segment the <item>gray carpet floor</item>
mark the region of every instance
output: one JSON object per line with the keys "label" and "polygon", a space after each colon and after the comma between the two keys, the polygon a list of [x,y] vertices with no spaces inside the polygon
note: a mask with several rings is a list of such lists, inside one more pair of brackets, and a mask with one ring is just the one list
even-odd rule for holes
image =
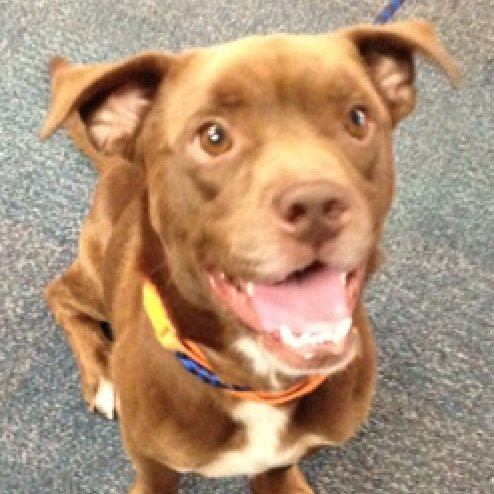
{"label": "gray carpet floor", "polygon": [[[421,63],[419,78],[420,99],[416,113],[396,131],[398,194],[386,234],[387,262],[366,293],[380,349],[379,384],[371,419],[353,441],[340,450],[329,449],[304,462],[303,466],[317,493],[494,494],[494,308],[494,0],[467,1],[407,1],[398,18],[426,17],[436,22],[447,47],[454,53],[466,74],[460,89],[454,92],[435,70]],[[41,294],[44,284],[67,266],[75,255],[78,230],[87,210],[96,176],[86,160],[75,152],[61,132],[44,145],[35,137],[48,107],[47,63],[54,52],[78,62],[100,61],[120,58],[144,48],[178,49],[231,39],[250,33],[324,31],[353,22],[372,20],[382,6],[382,1],[244,0],[144,0],[137,2],[130,0],[0,0],[0,494],[125,493],[132,479],[132,469],[123,452],[116,424],[87,412],[80,396],[76,367],[62,333],[46,309]],[[246,493],[245,479],[204,480],[190,475],[183,480],[182,493]]]}

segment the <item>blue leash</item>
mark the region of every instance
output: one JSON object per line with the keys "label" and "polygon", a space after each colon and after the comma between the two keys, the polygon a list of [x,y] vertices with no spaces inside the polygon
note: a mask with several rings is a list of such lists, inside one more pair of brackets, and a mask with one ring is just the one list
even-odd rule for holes
{"label": "blue leash", "polygon": [[374,24],[384,24],[388,22],[393,18],[394,14],[398,11],[405,1],[406,0],[390,0],[389,2],[374,20]]}

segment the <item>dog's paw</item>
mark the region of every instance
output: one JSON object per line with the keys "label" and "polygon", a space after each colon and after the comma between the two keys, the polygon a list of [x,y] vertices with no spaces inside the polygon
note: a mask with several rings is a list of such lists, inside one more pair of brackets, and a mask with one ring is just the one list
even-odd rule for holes
{"label": "dog's paw", "polygon": [[112,382],[102,377],[100,378],[97,390],[94,396],[89,402],[89,410],[92,412],[98,412],[110,420],[116,419],[117,401],[114,389],[114,386]]}

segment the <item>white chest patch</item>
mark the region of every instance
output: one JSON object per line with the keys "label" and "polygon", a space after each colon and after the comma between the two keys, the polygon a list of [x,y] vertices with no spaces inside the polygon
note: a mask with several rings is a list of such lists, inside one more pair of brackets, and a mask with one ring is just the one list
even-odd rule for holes
{"label": "white chest patch", "polygon": [[206,476],[215,477],[238,475],[244,475],[253,476],[269,469],[292,464],[298,461],[310,446],[328,444],[323,439],[313,435],[306,435],[293,444],[281,447],[281,438],[288,425],[289,417],[288,412],[266,404],[246,401],[238,405],[232,412],[232,418],[246,427],[247,443],[243,448],[225,453],[210,463],[200,468],[199,473]]}

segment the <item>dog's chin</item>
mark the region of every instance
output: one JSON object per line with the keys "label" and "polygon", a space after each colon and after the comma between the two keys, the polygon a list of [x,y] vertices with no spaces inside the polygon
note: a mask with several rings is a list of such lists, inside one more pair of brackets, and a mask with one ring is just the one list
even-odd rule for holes
{"label": "dog's chin", "polygon": [[305,268],[290,273],[277,282],[251,281],[233,279],[221,271],[215,270],[208,273],[209,284],[215,297],[247,327],[271,366],[286,375],[296,376],[320,373],[330,374],[339,371],[349,364],[359,352],[360,340],[358,329],[353,325],[353,316],[365,276],[365,266],[361,265],[348,272],[317,262]]}

